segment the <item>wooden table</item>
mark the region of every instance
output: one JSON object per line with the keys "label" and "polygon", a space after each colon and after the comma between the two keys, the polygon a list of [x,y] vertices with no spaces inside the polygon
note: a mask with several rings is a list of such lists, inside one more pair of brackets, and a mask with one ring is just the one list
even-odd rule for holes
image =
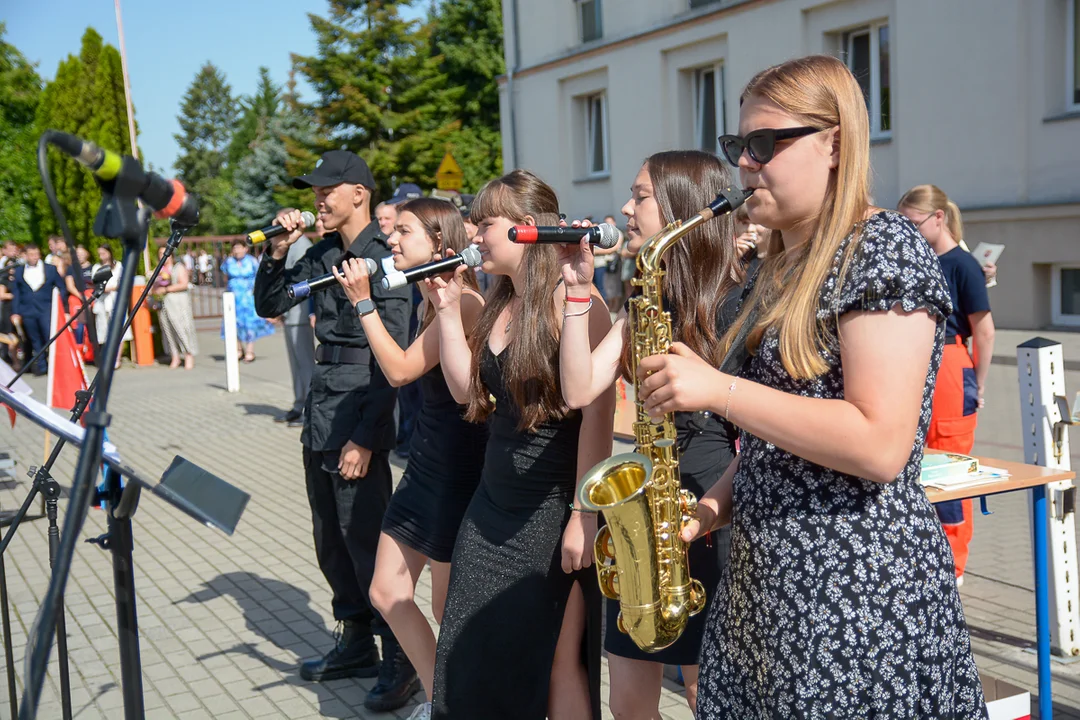
{"label": "wooden table", "polygon": [[[990,458],[978,457],[980,465],[1004,470],[1010,473],[1010,476],[983,484],[954,489],[925,488],[928,498],[934,503],[952,500],[967,499],[1016,491],[1044,485],[1051,482],[1067,480],[1075,478],[1075,472],[1054,468],[1049,468]],[[936,451],[927,450],[928,454]]]}
{"label": "wooden table", "polygon": [[1036,620],[1036,637],[1038,669],[1038,699],[1041,718],[1052,719],[1052,696],[1048,580],[1048,556],[1046,483],[1075,479],[1075,472],[1056,468],[1050,468],[989,458],[978,457],[980,465],[1007,470],[1011,476],[971,487],[946,490],[926,488],[927,497],[934,503],[946,501],[967,499],[1030,489],[1032,494],[1033,551],[1035,572]]}

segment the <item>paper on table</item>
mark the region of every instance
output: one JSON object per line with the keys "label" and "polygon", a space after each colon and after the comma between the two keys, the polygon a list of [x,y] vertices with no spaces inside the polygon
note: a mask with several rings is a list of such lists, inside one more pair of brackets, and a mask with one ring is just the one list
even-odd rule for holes
{"label": "paper on table", "polygon": [[959,489],[994,482],[1011,476],[1011,473],[1004,469],[987,466],[980,466],[980,472],[937,479],[922,484],[926,487],[930,487],[942,490]]}
{"label": "paper on table", "polygon": [[972,256],[977,260],[982,267],[992,264],[996,265],[1005,247],[1005,245],[980,242],[972,252]]}

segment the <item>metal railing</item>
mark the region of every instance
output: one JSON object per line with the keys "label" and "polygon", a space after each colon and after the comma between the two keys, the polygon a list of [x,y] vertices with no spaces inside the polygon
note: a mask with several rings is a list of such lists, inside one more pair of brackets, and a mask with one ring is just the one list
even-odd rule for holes
{"label": "metal railing", "polygon": [[[222,297],[227,285],[226,278],[221,271],[221,264],[231,253],[233,241],[245,237],[242,235],[185,237],[176,252],[175,262],[183,262],[189,271],[192,286],[190,292],[195,320],[218,318],[222,317]],[[156,238],[152,241],[157,248],[165,244],[166,238]],[[258,260],[261,246],[257,246],[252,253]]]}

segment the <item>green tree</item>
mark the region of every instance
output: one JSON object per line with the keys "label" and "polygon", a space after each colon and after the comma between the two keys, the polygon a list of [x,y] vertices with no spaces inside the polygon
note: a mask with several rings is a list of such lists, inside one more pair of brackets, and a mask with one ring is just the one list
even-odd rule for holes
{"label": "green tree", "polygon": [[461,120],[464,127],[482,127],[499,133],[499,96],[497,78],[505,72],[501,9],[501,0],[445,0],[433,9],[431,20],[434,52],[441,57],[440,69],[444,72],[451,87],[463,88],[463,101],[456,110],[456,117]]}
{"label": "green tree", "polygon": [[242,98],[240,102],[241,107],[240,118],[229,144],[228,161],[230,168],[235,169],[241,160],[251,152],[254,144],[265,136],[269,121],[277,115],[281,101],[281,89],[272,82],[268,69],[264,66],[259,68],[259,80],[257,90],[252,96]]}
{"label": "green tree", "polygon": [[313,110],[300,102],[296,92],[295,71],[291,71],[286,92],[283,97],[281,111],[271,124],[271,132],[281,140],[285,152],[284,171],[281,182],[274,188],[273,202],[279,207],[305,208],[311,206],[312,194],[310,190],[299,190],[291,187],[291,178],[311,172],[317,162],[320,143],[318,125]]}
{"label": "green tree", "polygon": [[270,119],[268,128],[254,142],[248,155],[242,158],[235,169],[233,181],[236,200],[236,214],[245,226],[263,225],[272,218],[279,208],[275,198],[275,187],[285,184],[288,180],[286,165],[288,156],[277,118]]}
{"label": "green tree", "polygon": [[0,21],[0,239],[11,240],[21,243],[32,242],[38,235],[40,217],[35,195],[41,190],[36,163],[36,147],[38,136],[35,125],[35,115],[42,95],[42,81],[32,64],[12,45],[4,41],[6,26]]}
{"label": "green tree", "polygon": [[199,196],[201,203],[201,216],[199,224],[192,234],[221,233],[237,232],[240,223],[230,209],[233,200],[231,183],[223,175],[228,166],[228,150],[236,123],[237,115],[235,100],[223,73],[208,61],[199,71],[183,97],[180,114],[178,118],[182,133],[174,135],[180,147],[180,154],[175,164],[178,175],[187,188]]}
{"label": "green tree", "polygon": [[435,186],[435,172],[446,153],[450,152],[461,167],[464,175],[463,191],[473,191],[502,172],[501,160],[497,85],[495,78],[504,71],[499,0],[477,0],[469,3],[452,0],[433,7],[428,23],[416,33],[419,45],[426,53],[418,75],[424,81],[415,83],[417,116],[416,128],[399,142],[396,159],[403,175],[423,186]]}
{"label": "green tree", "polygon": [[319,96],[314,108],[318,120],[329,136],[326,147],[345,147],[363,156],[373,171],[382,197],[389,193],[395,181],[405,180],[400,174],[399,141],[417,130],[424,111],[418,89],[432,81],[426,68],[429,58],[415,21],[404,20],[399,11],[412,3],[408,0],[330,0],[330,15],[326,19],[310,13],[309,18],[317,38],[317,56],[293,58],[299,69],[308,79]]}
{"label": "green tree", "polygon": [[[103,43],[101,36],[89,27],[83,37],[79,57],[69,56],[59,64],[55,80],[46,85],[36,115],[37,132],[54,129],[77,135],[118,153],[128,155],[132,153],[120,58],[117,49]],[[86,245],[92,250],[105,241],[94,236],[92,231],[94,220],[101,203],[101,193],[92,175],[81,166],[56,151],[50,150],[50,176],[76,243]],[[38,193],[38,210],[41,216],[40,227],[42,235],[58,233],[57,223],[43,193]]]}

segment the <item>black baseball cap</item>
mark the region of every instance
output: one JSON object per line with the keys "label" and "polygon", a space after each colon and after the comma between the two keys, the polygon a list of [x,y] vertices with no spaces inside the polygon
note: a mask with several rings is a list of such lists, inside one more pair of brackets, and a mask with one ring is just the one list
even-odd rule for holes
{"label": "black baseball cap", "polygon": [[313,172],[293,179],[292,184],[294,188],[305,189],[314,186],[327,187],[343,183],[360,184],[372,190],[375,190],[375,182],[370,169],[365,161],[353,152],[345,150],[333,150],[323,154],[317,162]]}

